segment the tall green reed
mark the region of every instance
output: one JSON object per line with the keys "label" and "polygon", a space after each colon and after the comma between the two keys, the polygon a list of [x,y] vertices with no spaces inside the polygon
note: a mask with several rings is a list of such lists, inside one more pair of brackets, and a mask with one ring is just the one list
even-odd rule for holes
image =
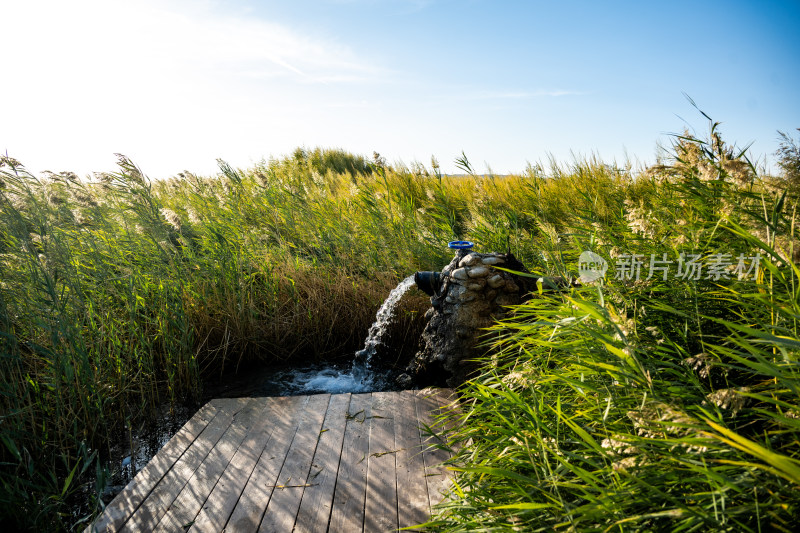
{"label": "tall green reed", "polygon": [[[512,251],[538,274],[571,274],[582,249],[594,249],[614,263],[621,253],[668,253],[673,260],[681,250],[751,254],[754,247],[763,250],[765,275],[752,285],[611,282],[600,292],[584,288],[574,294],[535,300],[495,330],[499,340],[473,400],[514,421],[520,416],[539,425],[536,438],[511,433],[528,447],[518,450],[480,409],[472,413],[475,467],[498,468],[488,458],[509,446],[510,462],[501,466],[513,473],[544,453],[554,495],[516,508],[524,514],[542,503],[562,505],[562,522],[579,520],[569,487],[608,474],[623,479],[624,455],[600,458],[581,448],[616,436],[598,429],[595,414],[614,432],[641,437],[629,412],[642,412],[648,429],[661,400],[678,417],[661,384],[695,384],[689,399],[713,414],[689,409],[685,424],[701,430],[668,438],[696,440],[680,449],[716,445],[721,458],[732,461],[725,438],[753,451],[761,450],[714,427],[731,428],[727,418],[706,396],[724,390],[752,386],[749,381],[759,368],[738,361],[751,350],[735,343],[730,324],[770,327],[773,338],[789,337],[785,287],[797,283],[786,264],[794,249],[794,197],[777,194],[773,182],[759,178],[724,143],[685,138],[674,147],[677,159],[641,174],[596,160],[533,166],[520,176],[443,176],[437,165],[393,166],[336,150],[304,150],[242,170],[220,162],[219,176],[199,177],[187,172],[173,179],[151,182],[128,158],[120,157],[118,172],[97,175],[91,183],[65,172],[36,178],[14,160],[4,159],[0,177],[0,337],[2,384],[1,498],[7,522],[48,529],[69,528],[68,506],[92,474],[103,476],[93,452],[103,452],[110,435],[145,417],[155,402],[197,397],[203,377],[216,376],[248,364],[271,364],[341,356],[358,348],[379,304],[397,281],[417,270],[437,270],[451,258],[444,244],[451,239],[473,239],[482,250]],[[427,299],[410,294],[404,300],[394,338],[412,353]],[[552,396],[536,396],[519,386],[533,377],[551,387]],[[792,403],[782,391],[771,404],[792,421]],[[486,472],[479,479],[487,490],[507,490]],[[563,451],[592,458],[594,466],[564,460]],[[512,508],[486,512],[515,523]],[[733,396],[778,394],[757,387]],[[736,434],[776,453],[750,432]],[[772,359],[792,349],[772,342]],[[582,465],[577,478],[569,478],[571,463]],[[463,524],[484,520],[484,507],[478,513]],[[514,494],[530,490],[516,478]],[[655,451],[670,446],[647,441]],[[602,505],[586,511],[599,518]],[[698,376],[710,361],[709,376]],[[759,499],[759,514],[770,508]],[[505,400],[518,397],[529,407]],[[720,503],[717,494],[701,500]],[[701,473],[718,484],[717,474]],[[773,474],[753,466],[759,476]],[[624,478],[625,491],[636,482]],[[555,406],[542,399],[561,398]]]}
{"label": "tall green reed", "polygon": [[[458,475],[449,500],[429,526],[440,531],[508,530],[667,531],[700,530],[791,531],[797,511],[800,458],[797,447],[798,377],[797,285],[799,273],[794,256],[797,201],[758,177],[744,155],[723,143],[713,123],[709,142],[683,135],[675,140],[673,163],[652,169],[617,197],[617,211],[598,224],[595,207],[570,221],[568,233],[545,232],[548,240],[562,239],[561,270],[576,273],[576,257],[583,249],[602,253],[612,265],[605,284],[535,297],[515,310],[515,314],[492,328],[493,342],[482,373],[462,388],[464,413],[452,443],[462,445],[452,464]],[[681,253],[726,262],[719,277],[674,277]],[[640,279],[615,275],[633,253],[645,260]],[[649,280],[647,258],[673,259],[672,273],[665,281],[658,270]],[[735,269],[740,254],[761,267],[740,278]],[[552,273],[554,267],[541,261],[537,275]]]}

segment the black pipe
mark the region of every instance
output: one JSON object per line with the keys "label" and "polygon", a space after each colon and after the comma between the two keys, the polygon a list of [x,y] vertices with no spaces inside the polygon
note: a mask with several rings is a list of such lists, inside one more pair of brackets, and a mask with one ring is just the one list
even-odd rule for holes
{"label": "black pipe", "polygon": [[431,271],[419,271],[414,274],[414,280],[418,288],[430,296],[435,296],[439,293],[441,286],[441,275],[439,272]]}

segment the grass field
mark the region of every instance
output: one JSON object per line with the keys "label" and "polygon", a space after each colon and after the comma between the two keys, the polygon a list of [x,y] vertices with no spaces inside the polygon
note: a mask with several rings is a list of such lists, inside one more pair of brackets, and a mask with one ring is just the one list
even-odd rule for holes
{"label": "grass field", "polygon": [[[390,167],[377,154],[371,160],[338,150],[304,150],[242,170],[220,162],[220,175],[200,178],[187,172],[169,180],[150,180],[130,160],[120,155],[118,171],[86,180],[69,173],[33,176],[17,161],[4,156],[0,172],[0,524],[50,531],[80,527],[100,505],[74,516],[75,503],[101,489],[107,474],[100,463],[110,439],[144,418],[160,403],[197,399],[204,379],[250,365],[329,359],[357,350],[381,302],[398,281],[417,270],[439,270],[451,258],[446,241],[469,238],[483,251],[511,251],[536,274],[577,276],[579,253],[591,249],[610,262],[605,282],[534,297],[492,329],[482,374],[463,386],[463,426],[452,438],[463,445],[452,464],[460,471],[452,498],[430,524],[433,530],[789,531],[798,511],[800,408],[798,363],[800,299],[797,230],[798,144],[787,135],[779,155],[780,176],[767,176],[721,139],[714,124],[707,140],[679,136],[660,164],[641,170],[590,160],[530,167],[520,176],[475,175],[465,156],[459,160],[464,177],[442,176],[437,164]],[[392,341],[413,353],[427,299],[414,293],[404,299]],[[697,255],[691,275],[678,276],[677,267]],[[641,259],[639,280],[625,266]],[[651,258],[672,269],[649,272]]]}

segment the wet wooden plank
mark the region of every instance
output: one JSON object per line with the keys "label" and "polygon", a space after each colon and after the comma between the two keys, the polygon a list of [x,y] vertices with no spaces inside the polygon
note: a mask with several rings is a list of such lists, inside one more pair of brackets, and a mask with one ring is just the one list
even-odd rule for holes
{"label": "wet wooden plank", "polygon": [[285,412],[275,420],[275,426],[269,446],[264,449],[225,527],[225,531],[234,532],[250,532],[257,531],[262,518],[298,427],[303,419],[302,415],[309,400],[308,396],[293,397]]}
{"label": "wet wooden plank", "polygon": [[258,401],[252,398],[247,405],[234,416],[229,427],[180,492],[156,527],[154,531],[180,531],[188,529],[194,522],[195,518],[219,480],[225,472],[231,460],[243,441],[248,431],[255,421],[255,417],[258,411]]}
{"label": "wet wooden plank", "polygon": [[273,445],[276,425],[274,421],[295,411],[292,405],[299,402],[301,397],[279,397],[277,398],[260,398],[256,400],[257,411],[253,425],[222,476],[207,499],[189,531],[214,533],[222,531],[254,470],[264,449]]}
{"label": "wet wooden plank", "polygon": [[371,394],[373,398],[367,467],[367,483],[365,509],[364,530],[372,532],[393,531],[398,529],[396,463],[395,456],[397,449],[395,445],[394,420],[396,414],[395,393],[378,392]]}
{"label": "wet wooden plank", "polygon": [[330,394],[321,394],[310,397],[303,415],[303,419],[298,428],[270,499],[258,531],[262,533],[272,533],[292,530],[308,480],[311,465],[331,396]]}
{"label": "wet wooden plank", "polygon": [[347,417],[342,452],[335,490],[328,530],[331,533],[349,533],[363,530],[367,466],[367,457],[369,450],[369,438],[371,418],[371,394],[353,394],[351,399]]}
{"label": "wet wooden plank", "polygon": [[136,511],[153,489],[215,416],[220,402],[209,402],[204,405],[164,446],[157,454],[128,484],[108,505],[104,511],[93,524],[87,527],[84,533],[113,533],[119,531],[132,514]]}
{"label": "wet wooden plank", "polygon": [[[455,391],[451,389],[435,388],[427,391],[438,402],[439,406],[434,412],[436,416],[443,414],[447,414],[451,415],[443,419],[442,423],[437,425],[437,432],[446,439],[448,439],[458,419],[452,414],[453,409],[458,409],[457,404],[457,395]],[[457,443],[447,443],[452,445],[452,452],[457,452],[459,447]],[[447,455],[453,455],[449,451]]]}
{"label": "wet wooden plank", "polygon": [[395,431],[395,443],[397,450],[396,458],[398,511],[399,527],[402,528],[420,524],[428,520],[430,513],[429,500],[425,475],[426,474],[421,441],[421,437],[414,396],[414,391],[403,391],[396,394],[396,415],[394,419]]}
{"label": "wet wooden plank", "polygon": [[423,457],[426,473],[425,477],[428,489],[428,495],[431,508],[441,502],[442,496],[448,487],[450,474],[446,467],[442,464],[451,457],[450,452],[444,448],[446,441],[442,433],[444,429],[437,416],[441,412],[442,402],[435,389],[424,389],[415,393],[415,402],[422,433]]}
{"label": "wet wooden plank", "polygon": [[173,468],[165,475],[122,529],[122,531],[131,532],[151,531],[167,511],[170,505],[181,491],[194,472],[201,464],[216,443],[228,428],[234,415],[246,405],[249,399],[235,399],[228,401],[213,400],[220,405],[216,415],[175,464]]}
{"label": "wet wooden plank", "polygon": [[351,398],[351,394],[339,394],[331,397],[308,479],[310,486],[305,488],[296,521],[294,531],[300,533],[308,533],[327,532],[342,452],[348,410]]}

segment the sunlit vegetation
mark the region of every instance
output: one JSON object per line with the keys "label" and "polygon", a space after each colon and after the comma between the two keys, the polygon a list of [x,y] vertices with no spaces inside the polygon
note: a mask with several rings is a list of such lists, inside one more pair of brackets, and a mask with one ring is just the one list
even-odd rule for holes
{"label": "sunlit vegetation", "polygon": [[[652,168],[638,169],[589,160],[529,166],[521,176],[477,175],[465,157],[458,160],[465,176],[442,176],[438,164],[390,167],[378,154],[368,159],[337,150],[304,150],[242,170],[221,162],[218,176],[200,177],[187,172],[167,180],[151,180],[127,158],[120,156],[118,170],[84,179],[67,172],[33,176],[18,160],[2,158],[0,177],[0,523],[46,531],[79,527],[100,509],[94,494],[106,480],[101,460],[110,439],[149,415],[156,404],[197,400],[204,380],[248,367],[347,357],[358,349],[380,303],[399,280],[418,270],[438,270],[452,258],[445,242],[455,238],[476,241],[479,251],[511,251],[537,274],[576,276],[580,252],[593,249],[611,263],[605,282],[534,297],[495,327],[482,374],[461,388],[463,425],[451,438],[462,446],[452,465],[460,470],[454,495],[431,526],[444,531],[505,530],[692,530],[791,529],[800,481],[797,317],[798,313],[796,146],[787,134],[779,157],[782,176],[765,176],[713,130],[709,139],[677,138],[669,156]],[[651,254],[677,262],[681,253],[733,257],[726,279],[645,278]],[[410,355],[415,350],[427,298],[413,293],[405,296],[392,340]],[[641,279],[614,279],[616,262],[633,253],[645,258]],[[759,271],[740,278],[736,258],[759,255]],[[76,513],[76,501],[96,502]]]}
{"label": "sunlit vegetation", "polygon": [[[540,274],[578,271],[577,254],[592,249],[611,262],[604,282],[536,296],[492,328],[494,335],[481,375],[462,388],[463,422],[450,439],[462,449],[451,463],[459,474],[451,497],[431,524],[438,531],[794,531],[800,503],[800,340],[798,332],[800,282],[796,185],[790,179],[761,176],[740,151],[724,144],[714,126],[707,142],[687,136],[676,140],[672,159],[640,175],[628,188],[602,198],[613,205],[582,210],[548,234],[541,248],[555,250],[548,263],[536,265]],[[779,165],[788,172],[797,162],[797,151],[784,144]],[[640,276],[630,268],[635,253],[642,262]],[[699,256],[696,268],[690,266],[691,255]]]}

